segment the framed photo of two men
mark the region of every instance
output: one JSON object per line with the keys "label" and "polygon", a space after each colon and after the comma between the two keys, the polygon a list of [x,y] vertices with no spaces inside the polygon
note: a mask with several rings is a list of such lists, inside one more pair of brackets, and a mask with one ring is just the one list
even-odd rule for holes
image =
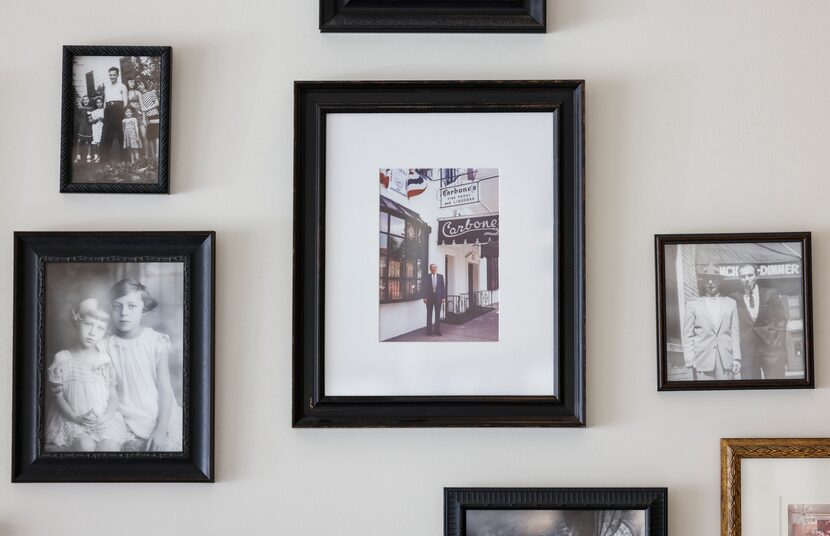
{"label": "framed photo of two men", "polygon": [[717,234],[659,235],[655,236],[658,327],[658,390],[802,388],[814,388],[811,262],[810,232],[789,233]]}
{"label": "framed photo of two men", "polygon": [[294,391],[293,416],[295,427],[358,426],[585,426],[584,385],[584,308],[583,81],[425,81],[421,82],[297,82],[295,93]]}
{"label": "framed photo of two men", "polygon": [[15,232],[14,344],[12,482],[101,481],[177,481],[208,482],[213,481],[213,310],[215,233],[211,232],[132,233],[128,232]]}

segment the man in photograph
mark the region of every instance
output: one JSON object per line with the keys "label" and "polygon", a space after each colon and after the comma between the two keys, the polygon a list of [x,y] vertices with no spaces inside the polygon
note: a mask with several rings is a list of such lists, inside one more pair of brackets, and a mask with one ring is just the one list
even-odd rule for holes
{"label": "man in photograph", "polygon": [[763,374],[763,379],[784,379],[787,357],[785,343],[787,317],[782,295],[774,288],[760,288],[757,283],[757,268],[752,263],[740,266],[738,272],[743,288],[731,296],[737,303],[740,322],[741,350],[743,358],[742,379],[761,379]]}
{"label": "man in photograph", "polygon": [[[103,160],[108,163],[121,161],[124,139],[122,122],[124,118],[124,113],[128,100],[128,91],[125,85],[119,81],[119,68],[111,67],[108,71],[109,81],[104,84],[104,111],[103,128],[101,142],[101,152]],[[118,145],[113,153],[112,144],[114,137]]]}
{"label": "man in photograph", "polygon": [[[437,273],[437,265],[433,263],[429,267],[430,273],[425,275],[422,280],[422,287],[424,291],[424,298],[423,300],[426,305],[427,315],[427,334],[441,336],[440,323],[441,308],[446,299],[446,289],[443,275]],[[435,327],[433,332],[433,310],[434,312],[434,321]]]}
{"label": "man in photograph", "polygon": [[683,349],[685,366],[693,369],[695,379],[708,380],[731,380],[740,372],[742,355],[739,330],[739,321],[736,302],[733,298],[719,296],[722,278],[715,266],[709,265],[698,276],[698,282],[701,289],[701,297],[687,303],[683,328]]}

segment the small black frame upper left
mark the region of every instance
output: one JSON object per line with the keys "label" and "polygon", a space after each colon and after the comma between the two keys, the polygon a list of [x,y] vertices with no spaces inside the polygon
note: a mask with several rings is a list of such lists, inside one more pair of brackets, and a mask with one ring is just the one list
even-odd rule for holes
{"label": "small black frame upper left", "polygon": [[[170,115],[172,59],[172,49],[168,46],[102,46],[68,45],[63,47],[62,74],[60,184],[60,193],[140,193],[169,194],[169,177]],[[74,56],[158,56],[160,60],[159,98],[160,102],[159,117],[158,181],[154,184],[88,183],[72,183],[72,129],[74,100],[73,96],[72,73]]]}

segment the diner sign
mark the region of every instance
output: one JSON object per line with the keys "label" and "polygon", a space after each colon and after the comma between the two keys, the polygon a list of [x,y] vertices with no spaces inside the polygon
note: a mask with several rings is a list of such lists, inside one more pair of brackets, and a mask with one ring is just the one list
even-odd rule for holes
{"label": "diner sign", "polygon": [[448,218],[438,220],[438,244],[483,244],[498,241],[499,214],[489,214],[491,215]]}
{"label": "diner sign", "polygon": [[[758,278],[789,278],[802,276],[801,263],[769,263],[756,265]],[[720,265],[718,268],[720,275],[725,278],[740,278],[739,271],[742,264],[733,264],[729,265]]]}

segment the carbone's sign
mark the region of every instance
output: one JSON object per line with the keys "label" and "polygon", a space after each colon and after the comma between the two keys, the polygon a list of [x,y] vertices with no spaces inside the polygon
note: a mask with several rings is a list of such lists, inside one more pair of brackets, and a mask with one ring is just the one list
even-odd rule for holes
{"label": "carbone's sign", "polygon": [[440,189],[440,207],[443,208],[478,202],[479,200],[479,188],[478,183],[469,183],[467,184],[452,186]]}
{"label": "carbone's sign", "polygon": [[498,240],[499,217],[498,213],[484,216],[459,217],[438,220],[438,244],[472,244],[476,243],[483,244]]}

